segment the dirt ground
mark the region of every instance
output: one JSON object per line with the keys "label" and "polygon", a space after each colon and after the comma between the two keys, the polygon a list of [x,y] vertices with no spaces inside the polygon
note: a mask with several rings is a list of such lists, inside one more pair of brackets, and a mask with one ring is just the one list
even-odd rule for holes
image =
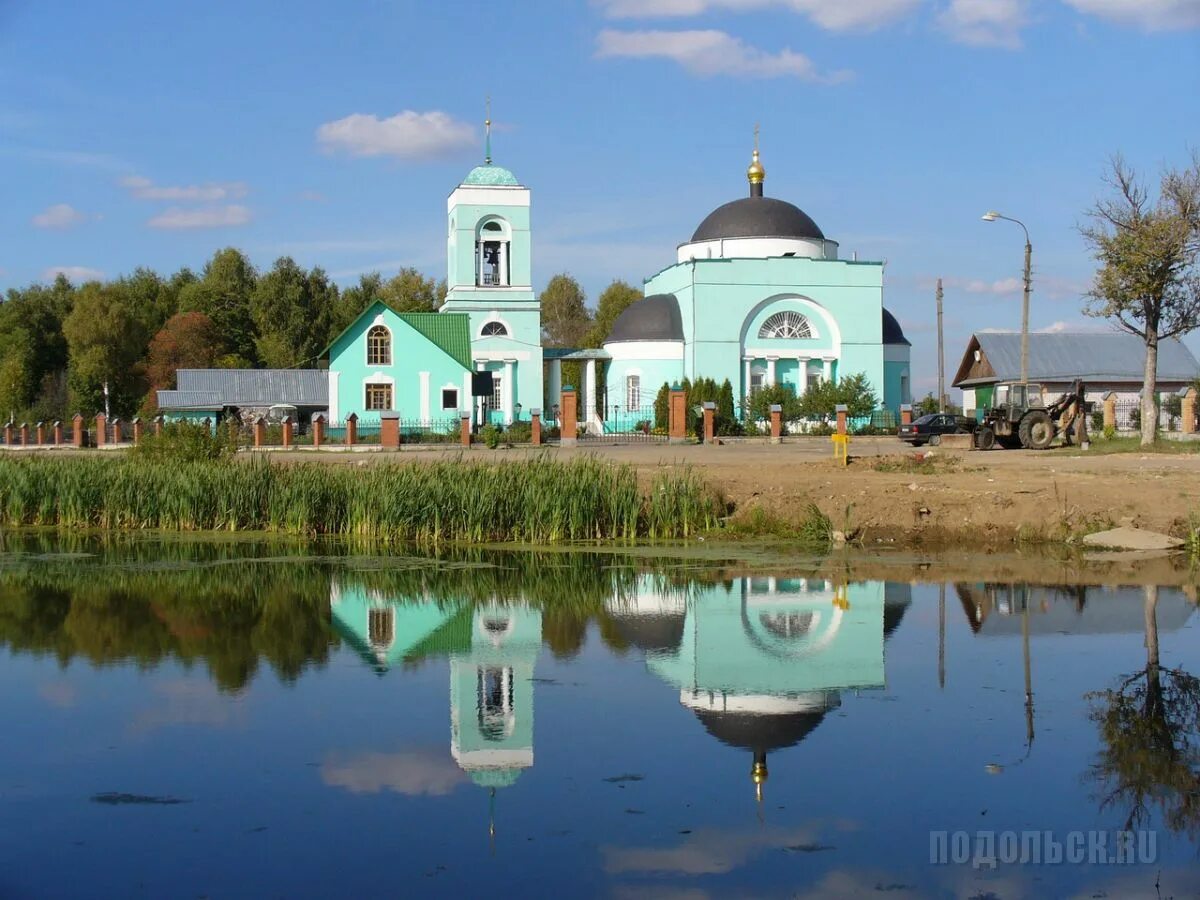
{"label": "dirt ground", "polygon": [[[542,454],[559,459],[588,454],[634,465],[647,479],[661,466],[694,466],[730,501],[737,516],[757,506],[789,520],[798,520],[813,502],[831,518],[834,527],[868,543],[959,545],[974,538],[982,544],[1010,542],[1019,536],[1058,539],[1124,524],[1182,535],[1190,514],[1200,514],[1200,454],[1137,454],[1088,455],[1071,448],[1049,451],[998,450],[989,452],[915,451],[891,437],[865,437],[852,439],[850,465],[835,464],[828,439],[793,439],[775,447],[760,443],[729,443],[717,446],[637,444],[582,448],[470,449],[464,458],[481,461],[520,459]],[[396,452],[333,453],[306,451],[272,454],[272,458],[358,464],[444,458],[463,451],[412,447]]]}

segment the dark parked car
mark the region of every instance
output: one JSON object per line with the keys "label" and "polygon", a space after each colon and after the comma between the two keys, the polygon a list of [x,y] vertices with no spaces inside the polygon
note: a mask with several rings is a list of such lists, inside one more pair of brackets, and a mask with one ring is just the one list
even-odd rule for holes
{"label": "dark parked car", "polygon": [[922,416],[910,424],[899,425],[898,434],[899,439],[918,446],[928,443],[939,444],[941,435],[973,433],[978,425],[974,418],[939,413]]}

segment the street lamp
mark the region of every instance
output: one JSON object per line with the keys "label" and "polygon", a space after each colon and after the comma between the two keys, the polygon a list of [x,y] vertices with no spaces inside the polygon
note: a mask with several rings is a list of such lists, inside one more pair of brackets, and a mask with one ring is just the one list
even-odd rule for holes
{"label": "street lamp", "polygon": [[1028,231],[1024,223],[1019,220],[1001,214],[995,211],[989,211],[982,216],[983,221],[992,222],[999,220],[1009,221],[1020,225],[1024,232],[1026,240],[1025,245],[1023,283],[1024,287],[1023,298],[1021,344],[1021,384],[1028,386],[1028,351],[1030,294],[1032,286],[1031,271],[1031,259],[1032,249]]}

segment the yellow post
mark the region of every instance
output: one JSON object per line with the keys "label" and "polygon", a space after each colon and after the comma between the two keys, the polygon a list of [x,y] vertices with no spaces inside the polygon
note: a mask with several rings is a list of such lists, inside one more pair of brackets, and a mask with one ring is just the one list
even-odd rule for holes
{"label": "yellow post", "polygon": [[840,458],[844,466],[848,465],[848,448],[851,437],[847,434],[839,434],[835,433],[830,437],[833,443],[834,455],[835,460]]}

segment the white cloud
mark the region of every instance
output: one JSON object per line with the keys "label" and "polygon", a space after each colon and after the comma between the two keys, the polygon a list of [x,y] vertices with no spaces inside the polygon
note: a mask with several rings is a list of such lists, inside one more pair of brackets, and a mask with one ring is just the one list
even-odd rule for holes
{"label": "white cloud", "polygon": [[358,113],[319,126],[316,133],[317,141],[324,152],[345,152],[352,156],[390,156],[409,161],[434,159],[472,147],[476,142],[475,129],[440,110],[421,113],[407,110],[387,118]]}
{"label": "white cloud", "polygon": [[695,16],[720,11],[745,12],[769,8],[783,8],[805,16],[820,27],[834,31],[877,28],[896,20],[918,7],[924,0],[595,0],[605,15],[611,18],[658,18]]}
{"label": "white cloud", "polygon": [[1028,0],[951,0],[950,5],[938,15],[938,25],[957,42],[973,46],[992,47],[1007,49],[1018,49],[1021,45],[1021,32],[1028,23]]}
{"label": "white cloud", "polygon": [[65,229],[82,223],[87,220],[88,216],[65,203],[60,203],[51,206],[32,217],[32,224],[40,228]]}
{"label": "white cloud", "polygon": [[795,77],[812,82],[837,83],[848,79],[852,75],[846,70],[822,75],[808,56],[785,49],[773,54],[745,44],[739,39],[719,30],[699,30],[669,31],[651,30],[626,32],[607,29],[598,34],[596,56],[600,58],[665,58],[677,63],[690,73],[700,76],[730,75],[758,78]]}
{"label": "white cloud", "polygon": [[154,184],[150,179],[137,175],[121,178],[120,185],[129,191],[137,199],[156,201],[180,201],[213,202],[244,197],[247,192],[247,186],[242,182],[209,183],[200,185],[168,186]]}
{"label": "white cloud", "polygon": [[76,283],[81,283],[94,280],[103,280],[105,276],[104,272],[96,269],[82,266],[56,266],[45,269],[41,274],[41,281],[52,281],[60,274],[65,275],[69,281]]}
{"label": "white cloud", "polygon": [[322,765],[321,778],[326,785],[342,788],[354,794],[375,794],[386,791],[412,796],[444,796],[453,792],[459,785],[467,782],[467,776],[443,750],[429,748],[391,754],[381,753],[367,753],[350,757],[333,756]]}
{"label": "white cloud", "polygon": [[171,207],[150,219],[147,223],[150,228],[172,230],[228,227],[246,225],[251,219],[250,209],[242,205],[230,204],[231,205],[193,208]]}
{"label": "white cloud", "polygon": [[1168,30],[1181,30],[1200,27],[1200,0],[1063,0],[1078,11],[1122,24],[1131,24],[1149,31]]}

